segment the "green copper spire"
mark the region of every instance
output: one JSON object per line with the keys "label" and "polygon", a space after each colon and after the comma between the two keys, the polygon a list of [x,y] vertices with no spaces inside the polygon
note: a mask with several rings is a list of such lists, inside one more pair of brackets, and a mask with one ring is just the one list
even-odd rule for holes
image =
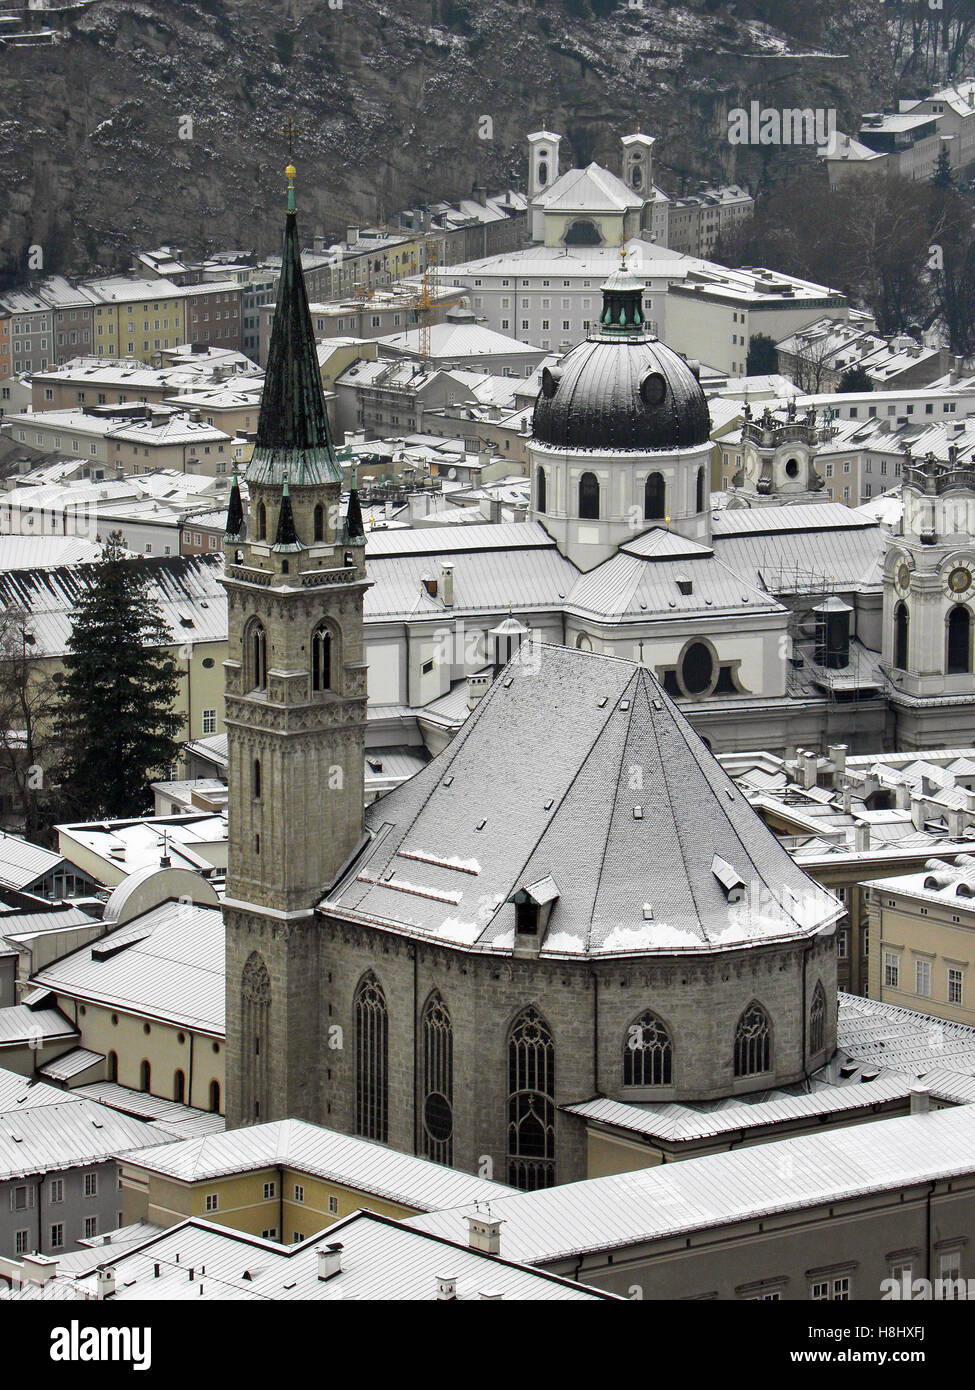
{"label": "green copper spire", "polygon": [[243,539],[244,530],[244,518],[242,502],[237,475],[235,471],[228,503],[225,538],[234,541]]}
{"label": "green copper spire", "polygon": [[278,518],[277,531],[272,549],[276,551],[296,552],[305,548],[297,535],[290,495],[288,479],[286,475],[283,484],[282,498]]}
{"label": "green copper spire", "polygon": [[644,284],[626,268],[626,249],[621,250],[621,264],[618,270],[612,272],[602,286],[603,302],[599,323],[601,333],[617,336],[643,336],[647,327],[643,312]]}
{"label": "green copper spire", "polygon": [[296,487],[342,482],[342,472],[335,457],[328,424],[316,346],[301,266],[300,249],[293,193],[294,167],[289,163],[289,208],[286,218],[282,262],[254,452],[245,473],[249,484],[281,486],[286,475]]}

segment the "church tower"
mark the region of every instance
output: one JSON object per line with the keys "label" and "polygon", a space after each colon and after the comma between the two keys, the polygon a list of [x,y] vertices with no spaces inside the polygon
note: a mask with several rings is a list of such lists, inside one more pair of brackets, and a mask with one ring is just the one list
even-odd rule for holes
{"label": "church tower", "polygon": [[884,566],[883,657],[893,687],[892,702],[895,707],[906,697],[905,707],[897,712],[899,742],[910,747],[926,719],[940,730],[939,744],[951,746],[951,722],[960,704],[957,697],[975,694],[973,671],[973,605],[975,601],[975,547],[972,543],[972,519],[975,508],[975,460],[963,461],[956,446],[951,445],[946,463],[929,454],[921,461],[906,453],[903,471],[903,518],[898,532],[889,536]]}
{"label": "church tower", "polygon": [[822,502],[824,482],[816,467],[819,439],[814,408],[798,418],[794,400],[789,400],[783,415],[775,414],[767,405],[761,416],[753,417],[750,405],[746,401],[742,431],[742,466],[734,478],[728,505],[752,507]]}
{"label": "church tower", "polygon": [[320,982],[313,908],[361,841],[364,798],[363,754],[367,696],[362,613],[365,578],[365,537],[355,491],[344,514],[340,505],[341,475],[330,437],[315,344],[301,268],[294,193],[294,168],[289,165],[288,205],[280,280],[254,452],[246,472],[250,500],[246,519],[236,480],[230,497],[225,544],[230,659],[224,664],[229,794],[228,870],[225,902],[227,1003],[227,1121],[231,1127],[287,1116],[310,1117],[317,1113],[314,1072],[308,1065],[309,1051],[317,1050]]}

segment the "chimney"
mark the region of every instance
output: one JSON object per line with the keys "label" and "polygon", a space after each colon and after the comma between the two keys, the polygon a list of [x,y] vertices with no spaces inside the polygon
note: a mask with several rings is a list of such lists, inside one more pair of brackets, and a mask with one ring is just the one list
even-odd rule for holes
{"label": "chimney", "polygon": [[110,1266],[97,1269],[96,1280],[96,1296],[97,1300],[103,1300],[114,1295],[116,1291],[116,1281],[114,1268]]}
{"label": "chimney", "polygon": [[444,606],[448,608],[453,606],[453,562],[447,561],[441,561],[441,580],[442,588],[441,595]]}
{"label": "chimney", "polygon": [[911,1088],[910,1097],[910,1114],[914,1115],[930,1113],[930,1092],[924,1086],[916,1086]]}
{"label": "chimney", "polygon": [[828,757],[833,765],[834,772],[837,776],[845,771],[848,746],[844,744],[838,745],[830,745],[827,750]]}
{"label": "chimney", "polygon": [[37,1254],[24,1256],[21,1267],[21,1274],[22,1282],[38,1285],[44,1285],[56,1276],[58,1268],[58,1259]]}
{"label": "chimney", "polygon": [[317,1250],[318,1264],[318,1279],[322,1281],[330,1279],[341,1272],[341,1259],[343,1247],[342,1243],[331,1243],[326,1248]]}
{"label": "chimney", "polygon": [[503,522],[501,498],[490,497],[489,502],[489,522],[495,524]]}
{"label": "chimney", "polygon": [[476,1213],[467,1216],[468,1228],[468,1245],[470,1249],[494,1256],[500,1255],[500,1234],[501,1222],[486,1215]]}
{"label": "chimney", "polygon": [[947,830],[948,834],[951,839],[960,839],[963,834],[965,823],[965,815],[962,810],[952,808],[947,810],[945,817],[947,825]]}
{"label": "chimney", "polygon": [[437,1295],[437,1301],[453,1301],[457,1300],[456,1285],[457,1281],[455,1276],[436,1276],[438,1292]]}
{"label": "chimney", "polygon": [[851,813],[852,799],[852,788],[848,783],[842,787],[840,794],[840,802],[842,811],[847,814]]}
{"label": "chimney", "polygon": [[351,225],[346,228],[346,242],[347,246],[353,246],[359,239],[360,230],[359,226]]}
{"label": "chimney", "polygon": [[895,805],[897,809],[902,810],[909,809],[911,804],[911,789],[908,783],[899,783],[895,788]]}
{"label": "chimney", "polygon": [[869,851],[871,847],[871,828],[869,823],[858,823],[855,828],[855,849],[857,853],[865,853]]}
{"label": "chimney", "polygon": [[484,1290],[478,1293],[478,1298],[482,1300],[503,1300],[503,1292],[496,1290]]}
{"label": "chimney", "polygon": [[801,755],[802,777],[802,786],[806,789],[816,788],[818,778],[818,755],[814,752],[804,751]]}
{"label": "chimney", "polygon": [[467,675],[467,706],[469,710],[473,710],[479,701],[487,691],[491,682],[491,677],[489,673],[479,673]]}
{"label": "chimney", "polygon": [[313,249],[316,254],[322,254],[325,250],[325,237],[321,234],[316,234],[313,239]]}
{"label": "chimney", "polygon": [[910,805],[912,824],[916,830],[923,830],[925,822],[925,797],[912,793],[910,799]]}

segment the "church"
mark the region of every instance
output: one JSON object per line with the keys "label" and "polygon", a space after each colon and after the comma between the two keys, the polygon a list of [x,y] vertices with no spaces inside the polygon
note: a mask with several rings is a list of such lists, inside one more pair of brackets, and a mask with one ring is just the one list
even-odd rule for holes
{"label": "church", "polygon": [[[231,652],[225,668],[230,826],[226,893],[227,1119],[232,1128],[287,1117],[306,1119],[529,1190],[585,1176],[585,1124],[566,1108],[596,1096],[635,1101],[709,1101],[801,1082],[834,1054],[837,1028],[835,925],[844,905],[805,876],[749,806],[647,664],[573,643],[544,641],[514,621],[496,639],[491,683],[454,739],[416,775],[362,812],[367,686],[363,631],[368,588],[362,520],[355,492],[343,508],[301,271],[292,168],[284,256],[255,451],[248,467],[248,515],[233,489],[224,538]],[[709,584],[708,503],[699,478],[707,447],[706,408],[691,367],[652,339],[643,323],[639,287],[623,268],[606,283],[600,328],[545,378],[537,412],[537,512],[546,516],[570,495],[563,545],[611,555],[615,545],[671,548]],[[649,489],[672,529],[631,524],[633,499]],[[658,480],[641,479],[629,456],[665,443]],[[620,411],[607,407],[598,379],[620,394]]]}

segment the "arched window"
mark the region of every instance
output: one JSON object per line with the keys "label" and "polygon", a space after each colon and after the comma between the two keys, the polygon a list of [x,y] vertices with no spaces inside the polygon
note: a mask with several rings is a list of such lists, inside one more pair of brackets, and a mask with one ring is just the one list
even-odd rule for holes
{"label": "arched window", "polygon": [[543,159],[538,166],[538,178],[539,188],[544,187],[548,180],[548,163]]}
{"label": "arched window", "polygon": [[581,218],[574,221],[567,230],[563,239],[564,245],[591,246],[597,246],[604,243],[596,224],[591,219]]}
{"label": "arched window", "polygon": [[244,643],[245,685],[248,691],[262,691],[267,689],[267,644],[266,631],[258,619],[252,619],[245,630]]}
{"label": "arched window", "polygon": [[185,1074],[181,1069],[177,1069],[174,1075],[174,1084],[173,1097],[175,1102],[182,1104],[185,1100]]}
{"label": "arched window", "polygon": [[317,504],[314,509],[313,517],[314,539],[316,542],[325,540],[325,514],[323,504]]}
{"label": "arched window", "polygon": [[579,483],[579,518],[584,519],[599,519],[599,484],[595,475],[590,472],[584,472],[581,477]]}
{"label": "arched window", "polygon": [[897,669],[906,670],[908,666],[909,636],[909,614],[907,604],[901,600],[895,607],[895,651],[894,664]]}
{"label": "arched window", "polygon": [[252,772],[253,790],[253,797],[258,800],[262,794],[261,767],[261,763],[259,759],[254,759]]}
{"label": "arched window", "polygon": [[111,1051],[107,1054],[106,1065],[107,1080],[111,1082],[118,1082],[118,1057],[116,1051]]}
{"label": "arched window", "polygon": [[705,510],[705,470],[703,467],[698,469],[696,487],[696,510],[698,514]]}
{"label": "arched window", "polygon": [[435,991],[427,1001],[422,1019],[423,1073],[422,1151],[424,1157],[449,1166],[453,1158],[452,1138],[453,1126],[452,1103],[453,1039],[450,1015],[439,993]]}
{"label": "arched window", "polygon": [[545,513],[547,509],[547,480],[545,470],[539,465],[536,470],[536,509],[538,512]]}
{"label": "arched window", "polygon": [[267,536],[267,513],[265,504],[260,502],[257,508],[257,540],[266,540]]}
{"label": "arched window", "polygon": [[672,1084],[673,1047],[669,1033],[660,1019],[648,1009],[628,1028],[623,1051],[623,1085],[628,1086],[667,1086]]}
{"label": "arched window", "polygon": [[734,1048],[734,1073],[736,1077],[747,1076],[767,1072],[771,1065],[771,1028],[767,1013],[759,1003],[752,1003],[740,1017],[736,1028]]}
{"label": "arched window", "polygon": [[320,626],[312,636],[312,687],[314,691],[324,691],[332,688],[332,638],[330,630],[324,626]]}
{"label": "arched window", "polygon": [[689,695],[701,695],[709,690],[714,678],[714,662],[710,647],[702,642],[694,642],[687,649],[683,656],[680,670],[684,688]]}
{"label": "arched window", "polygon": [[211,1081],[209,1088],[209,1108],[211,1113],[220,1114],[221,1089],[219,1081],[215,1079]]}
{"label": "arched window", "polygon": [[245,963],[241,977],[241,1051],[240,1070],[242,1123],[250,1123],[270,1118],[269,1054],[270,1050],[269,1030],[272,993],[270,977],[265,961],[258,952],[252,952]]}
{"label": "arched window", "polygon": [[658,472],[653,472],[647,477],[645,485],[644,508],[644,518],[648,520],[661,520],[665,518],[666,512],[666,488],[663,475]]}
{"label": "arched window", "polygon": [[537,1009],[529,1007],[516,1020],[509,1034],[508,1045],[508,1094],[507,1111],[508,1145],[508,1183],[524,1191],[553,1186],[555,1177],[555,1057],[554,1042],[549,1027]]}
{"label": "arched window", "polygon": [[354,1004],[355,1026],[355,1054],[356,1134],[384,1142],[388,1137],[388,1015],[385,994],[377,978],[370,971],[362,979],[356,991]]}
{"label": "arched window", "polygon": [[140,1069],[140,1090],[145,1093],[151,1092],[151,1068],[149,1060],[143,1060]]}
{"label": "arched window", "polygon": [[811,1056],[820,1052],[825,1048],[825,1034],[826,1000],[821,980],[816,987],[810,1012],[809,1025],[809,1049]]}
{"label": "arched window", "polygon": [[969,609],[964,605],[958,604],[953,607],[948,615],[947,628],[947,653],[946,674],[970,673],[972,668],[971,655],[971,617]]}

